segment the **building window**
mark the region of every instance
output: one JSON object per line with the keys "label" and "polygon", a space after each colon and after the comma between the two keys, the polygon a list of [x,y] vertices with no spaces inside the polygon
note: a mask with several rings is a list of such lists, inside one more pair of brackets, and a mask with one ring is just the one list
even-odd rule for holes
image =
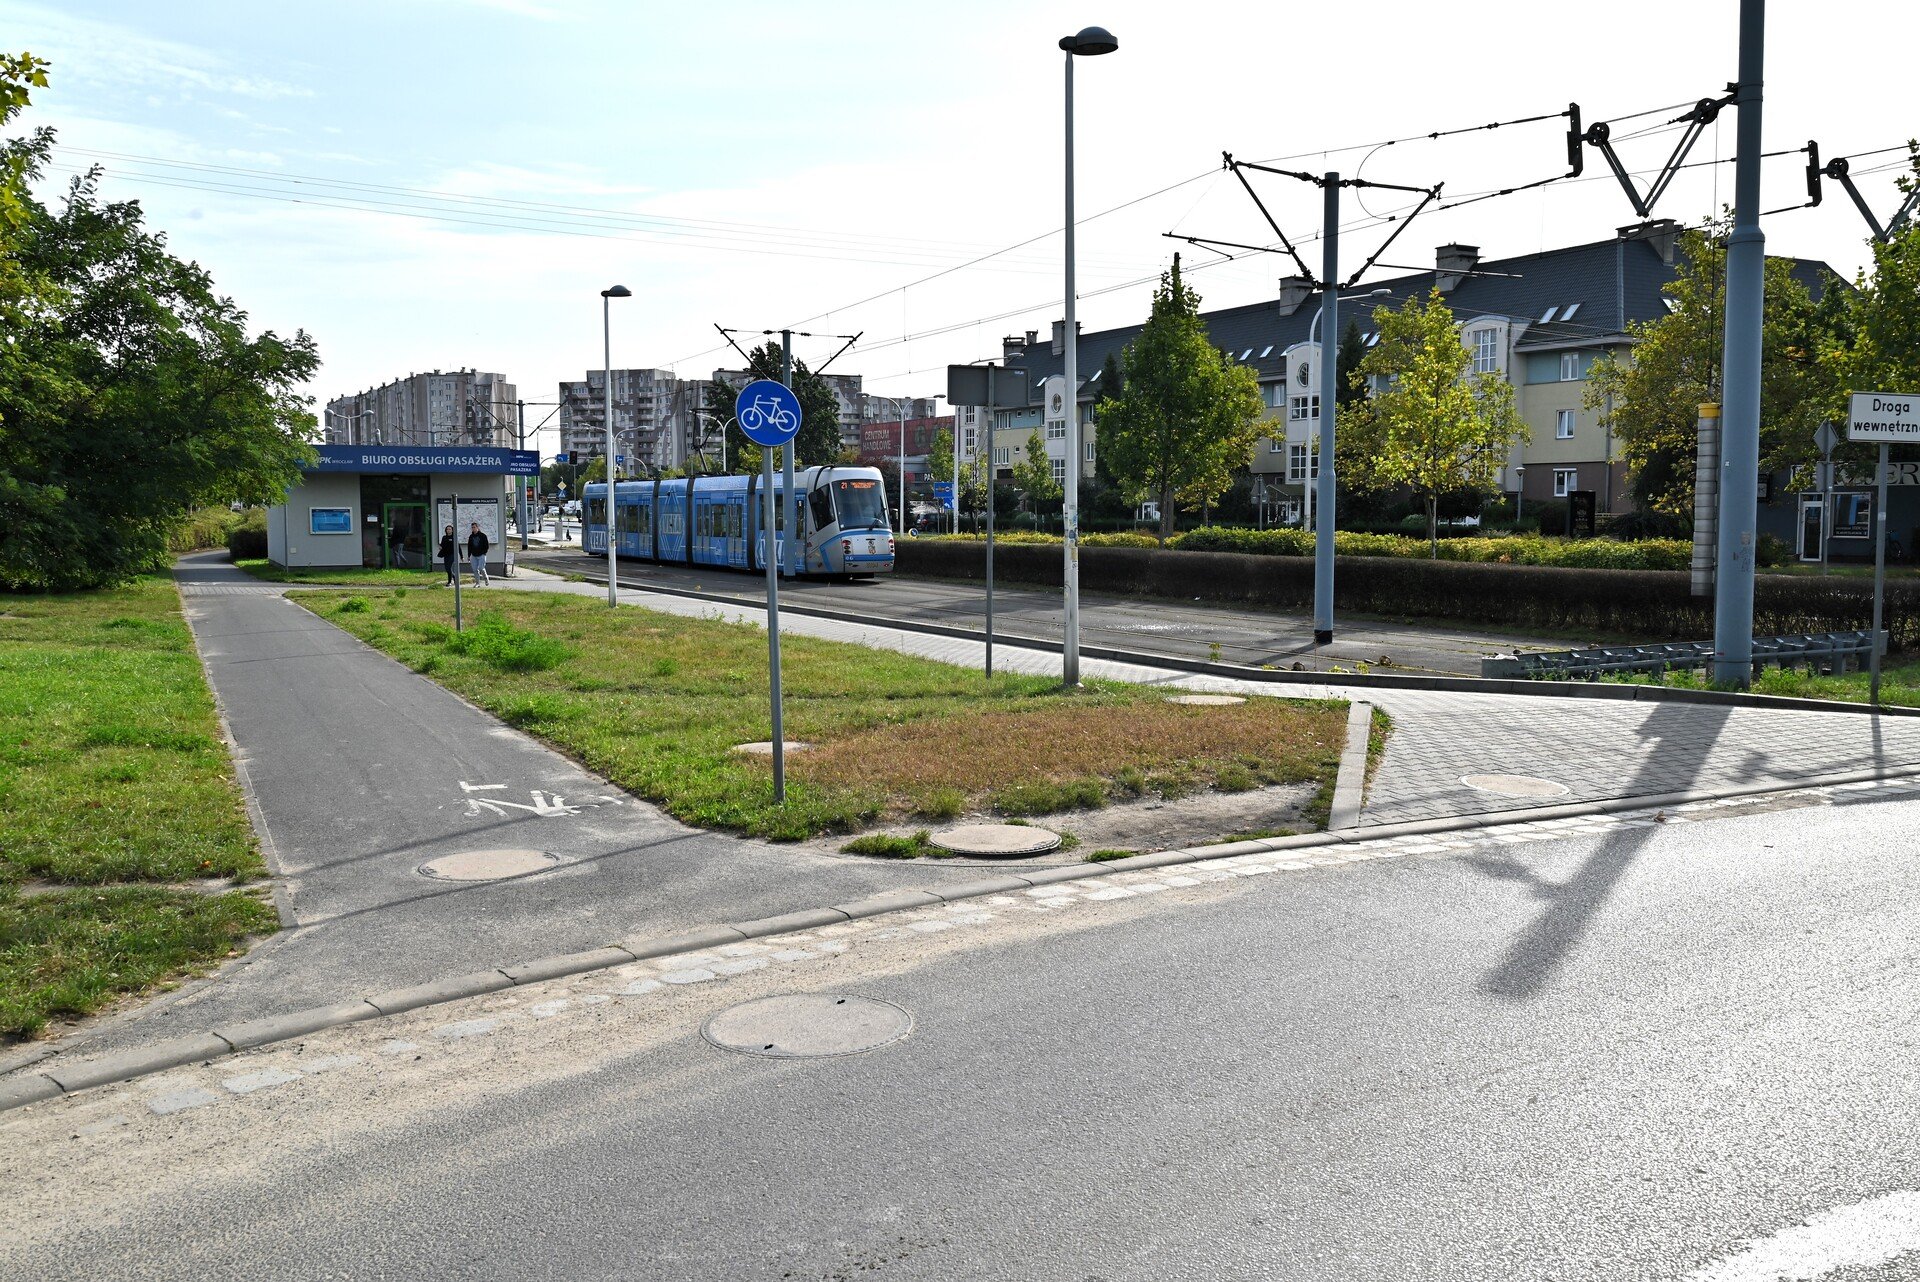
{"label": "building window", "polygon": [[1498,372],[1497,343],[1498,331],[1491,328],[1474,330],[1472,335],[1474,350],[1474,369],[1476,373],[1489,373]]}
{"label": "building window", "polygon": [[1284,383],[1278,382],[1261,384],[1262,399],[1264,404],[1270,408],[1282,408],[1286,403],[1286,388]]}
{"label": "building window", "polygon": [[1320,396],[1293,396],[1289,402],[1289,420],[1294,421],[1304,421],[1317,420],[1320,415]]}
{"label": "building window", "polygon": [[1046,425],[1045,436],[1047,440],[1062,439],[1066,436],[1066,419],[1048,420]]}
{"label": "building window", "polygon": [[1094,461],[1095,456],[1094,449],[1094,442],[1088,439],[1085,443],[1085,455],[1086,461],[1090,463]]}
{"label": "building window", "polygon": [[1579,381],[1582,377],[1579,354],[1571,352],[1560,354],[1559,363],[1559,381]]}
{"label": "building window", "polygon": [[1065,484],[1066,476],[1066,460],[1062,458],[1050,459],[1052,478],[1055,485]]}
{"label": "building window", "polygon": [[1284,453],[1286,449],[1285,443],[1281,440],[1277,438],[1268,438],[1269,451],[1272,453]]}
{"label": "building window", "polygon": [[963,432],[962,444],[963,452],[970,457],[975,453],[976,445],[976,429],[972,426],[966,426]]}
{"label": "building window", "polygon": [[1288,447],[1288,481],[1295,483],[1318,478],[1318,457],[1317,444],[1312,448],[1304,444],[1293,444]]}
{"label": "building window", "polygon": [[1573,438],[1575,426],[1575,411],[1570,409],[1564,409],[1557,412],[1556,433],[1556,439],[1569,440]]}
{"label": "building window", "polygon": [[996,466],[1011,465],[1011,447],[999,447],[994,450],[994,462]]}
{"label": "building window", "polygon": [[1557,498],[1565,497],[1571,492],[1578,488],[1577,475],[1577,469],[1564,469],[1556,468],[1553,472],[1553,495]]}

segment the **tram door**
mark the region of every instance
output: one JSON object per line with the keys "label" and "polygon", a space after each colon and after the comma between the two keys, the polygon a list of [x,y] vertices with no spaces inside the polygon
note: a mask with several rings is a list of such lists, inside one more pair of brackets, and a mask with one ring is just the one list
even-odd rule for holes
{"label": "tram door", "polygon": [[1818,497],[1800,499],[1799,540],[1798,555],[1802,561],[1817,562],[1821,560],[1821,544],[1824,522],[1824,500]]}

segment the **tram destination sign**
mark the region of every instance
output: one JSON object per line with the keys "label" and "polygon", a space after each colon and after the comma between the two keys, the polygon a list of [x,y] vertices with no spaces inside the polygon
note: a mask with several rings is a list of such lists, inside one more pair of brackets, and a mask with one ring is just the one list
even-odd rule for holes
{"label": "tram destination sign", "polygon": [[1848,433],[1849,442],[1893,444],[1920,443],[1920,394],[1872,392],[1851,394]]}

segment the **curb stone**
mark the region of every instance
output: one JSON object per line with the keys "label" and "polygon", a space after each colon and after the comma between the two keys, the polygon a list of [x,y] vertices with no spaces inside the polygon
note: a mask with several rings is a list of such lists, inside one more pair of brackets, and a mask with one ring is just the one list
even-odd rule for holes
{"label": "curb stone", "polygon": [[1369,702],[1354,700],[1349,703],[1345,743],[1338,762],[1335,786],[1329,809],[1328,830],[1335,831],[1358,827],[1363,802],[1373,707]]}
{"label": "curb stone", "polygon": [[1791,793],[1817,788],[1920,777],[1920,766],[1852,772],[1786,784],[1757,784],[1541,807],[1155,852],[1099,863],[1045,868],[948,887],[942,892],[907,890],[888,892],[834,907],[805,910],[741,924],[716,926],[649,941],[635,940],[598,950],[561,955],[398,990],[353,1002],[312,1008],[235,1026],[226,1032],[182,1038],[68,1067],[52,1066],[0,1081],[0,1113],[93,1086],[126,1082],[182,1064],[207,1060],[340,1025],[462,999],[546,978],[705,950],[719,945],[901,910],[1077,881],[1097,881],[1114,873],[1211,862],[1243,855],[1347,845],[1422,834],[1476,830],[1552,819],[1656,809],[1697,802]]}

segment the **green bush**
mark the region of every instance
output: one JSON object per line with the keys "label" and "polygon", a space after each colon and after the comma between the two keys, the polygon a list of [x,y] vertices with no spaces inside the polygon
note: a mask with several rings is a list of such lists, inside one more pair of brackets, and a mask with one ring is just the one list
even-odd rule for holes
{"label": "green bush", "polygon": [[222,506],[197,510],[188,514],[169,533],[167,544],[168,552],[180,554],[225,546],[230,532],[242,521],[242,516]]}
{"label": "green bush", "polygon": [[236,561],[246,559],[265,559],[268,555],[268,546],[265,510],[256,508],[243,513],[227,531],[225,541],[231,557]]}
{"label": "green bush", "polygon": [[487,612],[480,615],[461,632],[450,634],[444,641],[445,647],[452,652],[473,657],[501,670],[523,672],[542,671],[554,668],[572,656],[572,650],[560,642],[528,630],[516,628],[497,612]]}
{"label": "green bush", "polygon": [[[1336,609],[1399,618],[1451,619],[1522,628],[1682,640],[1708,639],[1713,629],[1711,600],[1691,596],[1689,575],[1681,570],[1598,568],[1342,555],[1336,565]],[[1304,556],[1097,547],[1082,553],[1080,583],[1086,591],[1168,598],[1242,602],[1293,611],[1312,606],[1313,561]],[[1871,625],[1871,581],[1862,578],[1766,575],[1756,581],[1755,630],[1761,636],[1864,629]],[[977,544],[908,542],[896,553],[901,573],[960,579],[982,578],[984,557]],[[1059,555],[1044,547],[1010,546],[996,554],[997,579],[1057,588],[1063,579]],[[1894,647],[1920,645],[1920,578],[1888,581],[1884,622]]]}
{"label": "green bush", "polygon": [[337,608],[337,613],[357,613],[366,612],[371,606],[366,596],[353,595],[347,597],[340,602]]}
{"label": "green bush", "polygon": [[[1572,540],[1531,535],[1452,537],[1438,542],[1438,560],[1584,568],[1686,570],[1691,559],[1689,540],[1651,539],[1628,543],[1596,538]],[[1293,527],[1266,530],[1214,527],[1187,532],[1169,545],[1181,551],[1212,551],[1278,556],[1312,557],[1314,550],[1314,533]],[[1336,555],[1346,557],[1382,557],[1431,559],[1431,551],[1424,537],[1339,531],[1335,535]]]}

